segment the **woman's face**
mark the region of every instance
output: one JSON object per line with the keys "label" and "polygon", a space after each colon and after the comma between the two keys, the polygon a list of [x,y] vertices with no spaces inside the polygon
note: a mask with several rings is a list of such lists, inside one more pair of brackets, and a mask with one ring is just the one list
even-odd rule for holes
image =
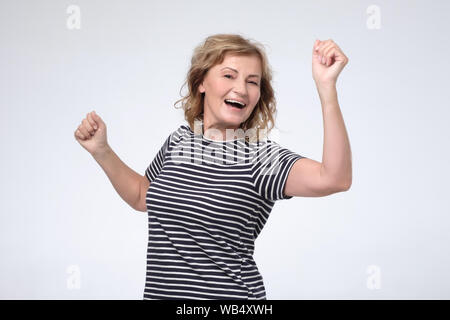
{"label": "woman's face", "polygon": [[[261,62],[258,56],[248,56],[232,54],[226,54],[223,62],[209,69],[202,83],[199,87],[199,91],[205,93],[203,110],[204,114],[203,122],[205,131],[210,128],[215,128],[223,130],[227,128],[238,129],[241,123],[245,122],[251,114],[260,97],[260,85],[262,72]],[[226,99],[236,100],[245,103],[245,107],[239,108],[224,103]]]}

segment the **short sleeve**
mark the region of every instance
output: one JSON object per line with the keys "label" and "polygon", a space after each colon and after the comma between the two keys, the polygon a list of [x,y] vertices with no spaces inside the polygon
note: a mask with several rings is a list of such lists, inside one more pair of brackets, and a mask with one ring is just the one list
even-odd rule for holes
{"label": "short sleeve", "polygon": [[293,165],[296,161],[305,157],[299,154],[281,146],[277,142],[270,140],[266,140],[257,150],[252,168],[252,173],[255,190],[262,198],[273,201],[292,198],[292,196],[288,196],[284,194],[284,190],[289,172]]}
{"label": "short sleeve", "polygon": [[147,168],[145,172],[147,178],[151,183],[158,176],[162,169],[164,162],[165,156],[167,152],[169,147],[172,134],[165,140],[165,142],[164,143],[152,161]]}

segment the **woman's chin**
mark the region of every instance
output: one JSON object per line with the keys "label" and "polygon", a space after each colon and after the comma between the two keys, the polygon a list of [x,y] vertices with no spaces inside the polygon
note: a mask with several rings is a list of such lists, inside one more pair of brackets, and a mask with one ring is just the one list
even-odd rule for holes
{"label": "woman's chin", "polygon": [[224,123],[226,123],[228,127],[238,128],[242,122],[244,122],[244,120],[242,118],[242,116],[232,115],[227,114],[222,118]]}

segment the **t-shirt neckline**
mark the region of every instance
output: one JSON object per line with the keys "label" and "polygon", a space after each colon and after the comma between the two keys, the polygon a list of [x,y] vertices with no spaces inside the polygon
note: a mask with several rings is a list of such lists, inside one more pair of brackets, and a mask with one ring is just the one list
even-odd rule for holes
{"label": "t-shirt neckline", "polygon": [[[215,140],[205,137],[203,133],[203,122],[201,125],[202,129],[201,138],[206,141],[210,142],[219,143],[229,143],[239,141],[245,141],[245,138],[237,138],[229,140]],[[195,135],[193,136],[200,136],[200,134],[196,134],[190,127],[189,125],[184,125],[189,131],[191,133]]]}

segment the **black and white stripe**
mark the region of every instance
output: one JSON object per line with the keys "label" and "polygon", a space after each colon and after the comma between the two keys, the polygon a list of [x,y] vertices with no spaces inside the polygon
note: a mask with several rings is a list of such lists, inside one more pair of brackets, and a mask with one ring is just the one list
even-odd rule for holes
{"label": "black and white stripe", "polygon": [[146,197],[149,233],[147,255],[146,282],[143,299],[267,299],[263,279],[253,259],[254,243],[264,226],[276,200],[293,198],[282,193],[290,169],[295,161],[304,157],[291,151],[268,139],[257,142],[247,142],[242,139],[215,141],[195,134],[188,125],[180,125],[167,139],[144,173],[150,182]]}

